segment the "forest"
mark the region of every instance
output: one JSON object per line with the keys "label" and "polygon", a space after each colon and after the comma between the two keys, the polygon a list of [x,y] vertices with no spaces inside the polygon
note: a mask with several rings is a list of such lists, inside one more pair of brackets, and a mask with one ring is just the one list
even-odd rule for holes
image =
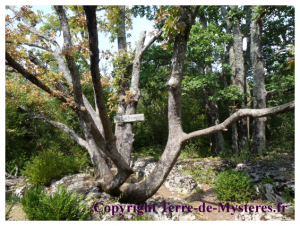
{"label": "forest", "polygon": [[[269,154],[288,153],[294,155],[295,143],[295,7],[283,5],[277,6],[165,6],[118,6],[114,5],[88,6],[51,6],[51,13],[46,14],[41,10],[34,11],[31,6],[21,6],[6,6],[5,25],[5,131],[5,172],[12,175],[29,177],[33,184],[48,185],[52,179],[57,179],[63,176],[89,170],[100,189],[113,196],[121,196],[121,201],[128,203],[142,203],[154,195],[164,182],[178,159],[220,158],[240,161],[255,160]],[[141,182],[134,184],[127,183],[133,172],[132,161],[149,156],[158,161],[152,173]],[[144,17],[153,23],[152,31],[141,31],[138,39],[133,44],[126,41],[134,29],[133,20]],[[144,121],[116,122],[115,118],[143,113]],[[104,33],[111,43],[117,41],[117,49],[110,46],[103,46],[98,36]]]}

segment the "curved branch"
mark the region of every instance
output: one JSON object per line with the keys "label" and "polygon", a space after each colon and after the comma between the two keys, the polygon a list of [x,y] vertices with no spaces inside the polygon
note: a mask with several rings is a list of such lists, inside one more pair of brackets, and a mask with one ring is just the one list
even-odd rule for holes
{"label": "curved branch", "polygon": [[280,52],[284,52],[291,51],[291,49],[283,49],[281,50],[280,50],[265,60],[263,61],[265,62],[269,60],[280,53]]}
{"label": "curved branch", "polygon": [[212,134],[217,132],[226,131],[229,126],[241,119],[245,117],[252,117],[256,118],[270,116],[294,110],[295,106],[295,102],[293,101],[286,104],[277,106],[276,107],[261,109],[242,109],[238,111],[225,120],[224,122],[215,126],[211,127],[201,130],[193,132],[188,134],[184,134],[181,139],[181,142],[185,142],[192,139],[203,136]]}

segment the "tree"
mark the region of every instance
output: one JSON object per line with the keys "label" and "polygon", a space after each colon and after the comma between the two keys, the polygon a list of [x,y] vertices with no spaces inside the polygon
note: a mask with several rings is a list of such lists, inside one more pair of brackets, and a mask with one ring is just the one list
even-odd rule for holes
{"label": "tree", "polygon": [[[36,15],[27,7],[22,7],[19,12],[12,6],[7,7],[16,14],[14,18],[6,17],[7,23],[12,23],[13,19],[22,20],[24,24],[19,26],[19,36],[14,33],[14,29],[7,27],[6,36],[6,64],[17,73],[27,79],[30,89],[34,89],[32,85],[42,90],[42,95],[48,94],[52,97],[56,98],[76,113],[84,138],[80,136],[66,125],[52,120],[44,116],[42,112],[38,113],[24,106],[19,105],[35,117],[54,127],[61,129],[72,137],[78,144],[87,149],[95,168],[97,185],[106,192],[116,196],[122,194],[121,201],[141,203],[153,195],[164,182],[175,163],[182,149],[187,142],[195,138],[225,131],[234,123],[246,117],[265,117],[293,110],[295,105],[294,101],[273,108],[257,109],[242,109],[236,112],[223,122],[208,128],[189,133],[185,133],[182,126],[181,97],[185,57],[190,33],[200,6],[174,6],[162,9],[156,21],[163,23],[163,28],[144,47],[145,31],[141,32],[132,61],[128,63],[126,56],[126,47],[121,47],[124,42],[124,7],[110,9],[105,7],[90,6],[72,7],[54,6],[58,20],[53,17],[47,18],[52,21],[52,25],[42,27],[38,30],[32,24],[33,20],[37,21],[41,19],[41,15]],[[115,76],[119,73],[119,82],[121,89],[119,93],[119,114],[135,114],[140,94],[139,84],[142,58],[144,52],[148,49],[150,45],[162,35],[166,41],[162,48],[173,48],[170,76],[166,84],[168,91],[168,140],[164,152],[152,173],[144,180],[136,184],[129,184],[125,182],[133,172],[129,164],[133,139],[132,122],[116,127],[123,132],[114,134],[112,125],[108,113],[104,93],[105,80],[101,79],[99,68],[100,59],[111,54],[110,52],[99,52],[98,33],[98,24],[103,28],[110,26],[115,29],[117,37],[119,37],[119,56],[116,62],[117,66],[123,69],[123,73],[116,72]],[[52,72],[40,61],[34,60],[34,56],[27,56],[22,45],[29,45],[43,50],[40,59],[47,56],[57,64],[57,73]],[[116,13],[110,22],[116,18],[117,14],[121,15],[121,20],[113,24],[97,20],[96,10],[111,10]],[[95,104],[94,108],[83,93],[84,77],[92,79],[91,83],[94,93]],[[62,49],[54,38],[54,29],[61,30],[64,40]],[[89,37],[78,42],[73,35],[81,31]],[[72,10],[78,15],[74,17],[67,17],[66,9]],[[117,169],[115,174],[113,173],[111,161]],[[30,33],[32,35],[30,40],[25,36]],[[11,93],[7,92],[7,96],[14,97]],[[79,62],[83,62],[82,68]],[[90,71],[90,76],[86,74]],[[129,76],[131,71],[131,81]]]}

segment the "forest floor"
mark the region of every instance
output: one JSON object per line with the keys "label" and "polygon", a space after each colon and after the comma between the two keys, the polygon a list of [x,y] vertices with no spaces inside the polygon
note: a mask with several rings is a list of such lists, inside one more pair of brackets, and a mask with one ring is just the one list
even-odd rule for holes
{"label": "forest floor", "polygon": [[[174,197],[182,199],[186,201],[195,208],[197,208],[205,203],[206,207],[209,205],[213,207],[211,212],[204,211],[206,212],[200,212],[197,210],[193,210],[193,211],[198,221],[234,221],[234,216],[238,214],[238,211],[234,212],[231,208],[230,212],[222,211],[219,212],[219,205],[220,201],[217,200],[216,193],[214,189],[208,184],[203,184],[203,190],[197,193],[187,194],[182,194],[177,192],[171,191],[163,185],[157,192],[156,195],[161,195],[165,197]],[[9,221],[22,221],[27,220],[24,212],[20,203],[17,203],[12,209]],[[265,205],[267,206],[272,205],[275,210],[276,205],[264,200],[258,198],[246,204],[248,205],[259,206]],[[242,204],[232,202],[230,205],[240,205]],[[9,205],[6,205],[6,211],[8,211]],[[224,205],[226,203],[221,203]]]}

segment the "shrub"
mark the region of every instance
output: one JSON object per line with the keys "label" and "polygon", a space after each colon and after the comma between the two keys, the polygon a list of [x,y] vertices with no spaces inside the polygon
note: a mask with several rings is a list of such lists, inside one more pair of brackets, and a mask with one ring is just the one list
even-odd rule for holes
{"label": "shrub", "polygon": [[61,187],[55,192],[51,195],[44,193],[42,187],[34,187],[28,190],[27,190],[22,200],[22,206],[27,218],[31,220],[82,220],[86,219],[90,211],[86,208],[87,202],[82,202],[85,196],[76,194],[76,192],[68,192],[65,187]]}
{"label": "shrub", "polygon": [[249,176],[245,174],[247,173],[242,173],[229,169],[231,170],[224,171],[219,174],[215,181],[215,187],[214,187],[217,193],[217,198],[222,201],[228,201],[247,202],[251,200],[253,198],[254,194],[254,190],[252,182],[251,183]]}
{"label": "shrub", "polygon": [[22,171],[22,174],[28,177],[30,183],[37,185],[44,185],[46,186],[50,184],[51,180],[60,178],[64,175],[75,172],[79,170],[80,162],[77,160],[80,158],[75,158],[72,156],[64,156],[61,152],[49,150],[41,152],[38,156],[34,157],[30,161],[26,163],[24,171]]}

